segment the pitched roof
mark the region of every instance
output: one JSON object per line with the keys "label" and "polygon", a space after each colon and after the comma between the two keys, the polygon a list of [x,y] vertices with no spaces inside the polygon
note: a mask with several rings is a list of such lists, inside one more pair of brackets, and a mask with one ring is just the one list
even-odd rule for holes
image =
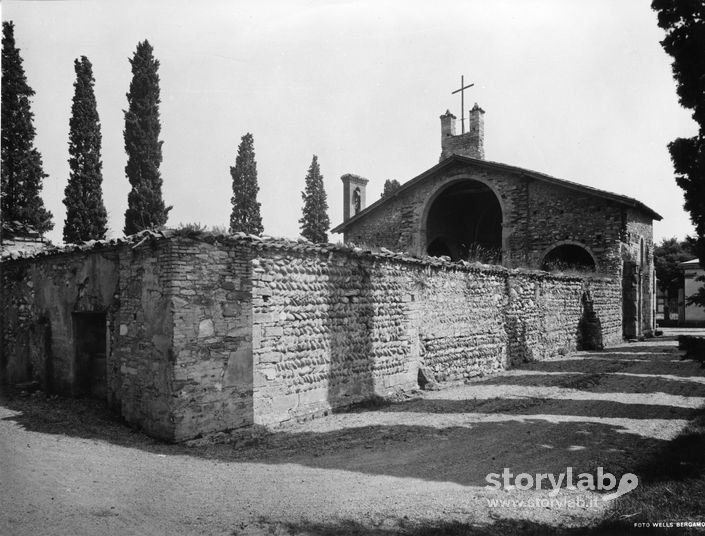
{"label": "pitched roof", "polygon": [[333,229],[332,232],[337,233],[343,232],[348,226],[362,219],[405,191],[410,189],[430,176],[455,163],[468,164],[522,175],[551,184],[578,191],[585,194],[600,197],[644,212],[655,220],[662,220],[661,216],[646,205],[635,199],[562,179],[557,178],[538,172],[510,165],[457,155],[452,155],[438,164],[405,183],[391,195],[380,199]]}
{"label": "pitched roof", "polygon": [[679,267],[683,269],[697,269],[701,267],[700,264],[698,257],[688,261],[686,261],[679,263]]}

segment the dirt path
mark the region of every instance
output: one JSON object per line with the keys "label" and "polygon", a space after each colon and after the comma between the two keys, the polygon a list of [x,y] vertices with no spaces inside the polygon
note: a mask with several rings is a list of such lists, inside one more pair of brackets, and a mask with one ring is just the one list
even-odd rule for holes
{"label": "dirt path", "polygon": [[96,403],[35,396],[0,400],[0,534],[34,535],[181,534],[333,534],[342,530],[374,528],[380,534],[391,534],[419,523],[469,522],[488,535],[497,520],[515,519],[550,525],[583,525],[604,516],[609,504],[590,492],[561,490],[558,499],[597,499],[584,507],[554,505],[547,507],[489,506],[489,499],[529,500],[548,497],[548,490],[488,490],[486,475],[508,468],[514,473],[563,473],[571,466],[575,475],[602,467],[618,476],[637,469],[639,462],[660,449],[681,430],[696,408],[705,405],[705,371],[691,361],[681,361],[673,341],[660,339],[622,346],[603,353],[580,353],[555,360],[526,365],[516,370],[393,405],[346,413],[281,428],[274,433],[220,437],[224,444],[202,439],[186,445],[163,445],[125,427]]}

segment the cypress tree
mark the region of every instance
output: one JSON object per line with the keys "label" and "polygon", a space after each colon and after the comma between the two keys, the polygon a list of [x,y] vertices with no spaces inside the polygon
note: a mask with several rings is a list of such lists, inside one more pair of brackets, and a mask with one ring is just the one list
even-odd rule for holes
{"label": "cypress tree", "polygon": [[384,184],[383,189],[383,193],[382,191],[381,198],[389,197],[394,194],[402,185],[395,179],[387,179]]}
{"label": "cypress tree", "polygon": [[259,235],[263,232],[262,222],[260,212],[260,204],[257,200],[258,188],[257,171],[252,134],[248,133],[241,138],[235,166],[230,168],[232,180],[233,194],[231,199],[232,205],[232,211],[230,219],[230,231]]}
{"label": "cypress tree", "polygon": [[162,197],[162,180],[159,168],[162,161],[162,142],[159,138],[161,128],[159,112],[160,96],[158,68],[160,63],[153,55],[153,48],[146,40],[137,44],[136,52],[130,61],[133,76],[127,96],[128,110],[124,112],[125,118],[124,141],[128,159],[125,171],[132,188],[128,195],[128,208],[125,214],[124,234],[132,234],[142,230],[159,228],[165,225],[171,207],[166,207]]}
{"label": "cypress tree", "polygon": [[71,243],[103,239],[107,230],[107,213],[103,202],[102,189],[101,136],[100,124],[94,92],[94,80],[91,62],[83,56],[74,62],[76,77],[69,134],[70,174],[64,200],[67,210],[63,233],[64,241]]}
{"label": "cypress tree", "polygon": [[305,189],[302,193],[302,198],[304,203],[303,207],[302,216],[299,222],[301,226],[301,235],[312,242],[317,243],[323,243],[328,241],[327,232],[330,226],[330,222],[327,213],[328,208],[327,197],[324,187],[323,178],[320,172],[317,156],[314,155],[305,180]]}
{"label": "cypress tree", "polygon": [[52,215],[45,207],[40,195],[43,180],[48,176],[43,170],[41,155],[34,145],[34,140],[36,132],[33,123],[34,115],[31,110],[30,99],[35,93],[27,82],[19,49],[15,46],[14,25],[12,21],[3,23],[2,51],[1,128],[1,166],[0,203],[3,221],[14,222],[29,226],[42,234],[53,228]]}

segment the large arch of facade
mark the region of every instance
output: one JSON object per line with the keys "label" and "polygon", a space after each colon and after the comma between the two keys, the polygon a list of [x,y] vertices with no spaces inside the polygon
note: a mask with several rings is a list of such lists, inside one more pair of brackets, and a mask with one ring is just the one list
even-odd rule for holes
{"label": "large arch of facade", "polygon": [[422,249],[420,253],[435,256],[447,256],[454,260],[478,260],[489,263],[501,263],[502,255],[506,241],[504,234],[503,217],[505,211],[500,198],[489,183],[479,178],[468,176],[457,176],[442,184],[430,195],[423,212],[419,240]]}

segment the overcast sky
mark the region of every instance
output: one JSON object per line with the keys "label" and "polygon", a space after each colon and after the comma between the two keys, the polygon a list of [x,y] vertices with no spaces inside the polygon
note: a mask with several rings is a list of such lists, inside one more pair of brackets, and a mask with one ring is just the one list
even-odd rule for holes
{"label": "overcast sky", "polygon": [[68,178],[68,129],[74,78],[73,60],[84,54],[93,62],[98,108],[102,124],[104,191],[111,236],[121,236],[129,186],[124,173],[123,115],[131,74],[129,61],[139,40],[149,39],[160,62],[164,197],[173,206],[168,225],[190,222],[226,226],[229,222],[231,189],[230,166],[234,165],[240,138],[249,131],[254,135],[265,235],[298,237],[304,179],[314,153],[318,156],[328,195],[332,226],[342,222],[342,173],[356,173],[369,179],[367,203],[379,198],[385,179],[409,180],[437,163],[440,152],[440,115],[447,109],[460,116],[460,98],[450,93],[459,86],[461,73],[476,86],[466,93],[466,109],[478,102],[485,110],[485,158],[522,167],[639,199],[665,217],[655,225],[655,239],[693,233],[680,190],[675,183],[666,145],[675,137],[695,135],[696,125],[678,104],[670,64],[659,43],[663,36],[647,0],[481,0],[200,1],[81,1],[2,1],[2,20],[12,20],[30,86],[36,91],[33,103],[38,145],[47,174],[43,196],[57,226],[48,237],[59,242],[65,214],[62,198]]}

